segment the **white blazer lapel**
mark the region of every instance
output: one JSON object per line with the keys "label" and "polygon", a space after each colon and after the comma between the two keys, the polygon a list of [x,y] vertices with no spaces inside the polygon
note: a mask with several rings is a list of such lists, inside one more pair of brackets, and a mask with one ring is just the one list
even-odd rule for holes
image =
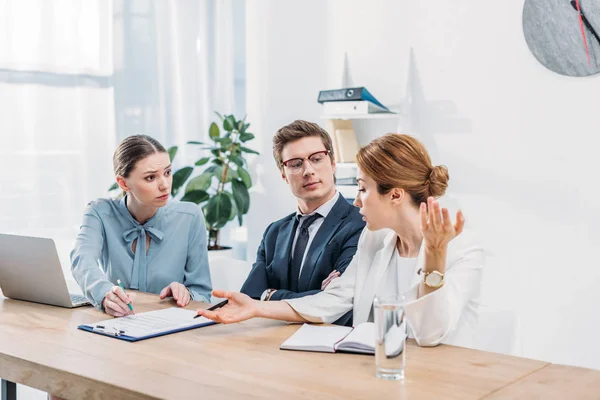
{"label": "white blazer lapel", "polygon": [[355,299],[355,308],[353,326],[367,321],[371,310],[374,297],[379,286],[383,275],[389,266],[396,244],[396,232],[391,232],[385,237],[383,247],[375,253],[368,268],[369,270],[361,290]]}

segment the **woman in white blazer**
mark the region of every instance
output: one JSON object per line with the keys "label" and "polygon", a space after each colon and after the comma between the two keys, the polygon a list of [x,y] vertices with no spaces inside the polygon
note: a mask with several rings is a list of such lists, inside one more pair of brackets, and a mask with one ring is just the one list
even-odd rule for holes
{"label": "woman in white blazer", "polygon": [[373,297],[403,293],[406,300],[405,311],[412,337],[422,346],[432,346],[442,343],[469,346],[473,344],[480,299],[481,273],[484,261],[483,250],[470,232],[463,232],[464,218],[460,210],[456,214],[456,223],[452,223],[448,210],[441,207],[435,199],[444,195],[450,177],[445,166],[433,166],[426,150],[420,142],[411,136],[399,134],[389,134],[374,140],[360,150],[357,156],[359,192],[354,202],[367,224],[361,236],[355,256],[343,275],[332,280],[322,292],[301,298],[281,301],[260,302],[240,293],[213,290],[213,296],[228,299],[230,303],[216,311],[198,310],[198,314],[222,323],[238,322],[255,317],[278,319],[296,322],[332,322],[353,308],[354,325],[373,320]]}

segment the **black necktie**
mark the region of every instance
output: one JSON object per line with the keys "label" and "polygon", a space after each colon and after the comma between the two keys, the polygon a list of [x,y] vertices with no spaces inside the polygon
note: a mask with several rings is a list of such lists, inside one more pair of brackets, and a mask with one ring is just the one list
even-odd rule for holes
{"label": "black necktie", "polygon": [[298,285],[302,262],[303,258],[309,238],[308,228],[315,220],[321,217],[321,214],[316,213],[301,220],[297,238],[291,262],[290,275],[289,274],[290,287],[292,291],[297,292],[298,290]]}

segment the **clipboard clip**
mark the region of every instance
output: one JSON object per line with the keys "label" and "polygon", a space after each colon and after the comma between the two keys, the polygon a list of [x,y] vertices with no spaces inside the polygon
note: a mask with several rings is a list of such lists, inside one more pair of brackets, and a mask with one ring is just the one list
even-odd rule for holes
{"label": "clipboard clip", "polygon": [[93,331],[96,332],[116,337],[120,336],[126,333],[126,332],[122,330],[118,330],[114,327],[110,327],[112,328],[112,330],[108,329],[104,326],[100,325],[97,325],[93,327]]}

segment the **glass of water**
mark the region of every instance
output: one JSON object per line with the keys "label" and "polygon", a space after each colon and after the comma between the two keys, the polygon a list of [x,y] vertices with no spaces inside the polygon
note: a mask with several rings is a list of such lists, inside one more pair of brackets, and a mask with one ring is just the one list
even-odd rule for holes
{"label": "glass of water", "polygon": [[403,304],[404,306],[405,300],[403,296],[389,296],[385,297],[375,297],[374,302],[374,319],[376,334],[376,346],[375,350],[376,362],[376,374],[377,378],[391,380],[403,380],[405,371],[405,347],[407,331]]}

